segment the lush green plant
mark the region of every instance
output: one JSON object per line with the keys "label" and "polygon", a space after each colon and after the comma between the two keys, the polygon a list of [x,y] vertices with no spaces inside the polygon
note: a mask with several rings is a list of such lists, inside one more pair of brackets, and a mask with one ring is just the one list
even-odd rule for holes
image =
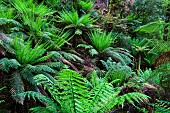
{"label": "lush green plant", "polygon": [[169,23],[165,23],[164,21],[159,21],[161,20],[157,21],[151,22],[145,25],[141,26],[134,31],[146,33],[157,33],[160,38],[163,39],[165,26],[169,25]]}
{"label": "lush green plant", "polygon": [[[141,99],[145,99],[149,98],[145,95],[137,92],[128,93],[123,95],[119,95],[120,91],[120,89],[115,90],[111,84],[107,82],[107,76],[99,81],[95,81],[99,83],[97,84],[88,93],[88,90],[87,85],[85,81],[87,81],[78,74],[75,72],[71,70],[63,70],[56,76],[58,80],[53,81],[41,74],[34,77],[35,82],[39,85],[43,85],[45,89],[47,89],[50,93],[53,98],[57,101],[57,105],[50,99],[40,94],[32,92],[26,92],[18,95],[21,96],[26,96],[35,98],[46,103],[47,107],[42,107],[42,109],[51,110],[52,113],[58,111],[66,113],[69,112],[75,113],[84,112],[95,112],[93,113],[110,111],[116,105],[122,105],[123,108],[123,106],[125,101],[126,101],[134,105],[134,101],[138,101],[137,102],[141,101]],[[35,113],[40,107],[36,108],[32,108],[32,109]]]}
{"label": "lush green plant", "polygon": [[51,9],[41,3],[42,4],[38,5],[37,4],[32,1],[34,0],[21,0],[23,1],[17,0],[12,1],[11,3],[18,12],[19,12],[18,15],[21,21],[24,23],[25,29],[27,29],[31,32],[30,34],[41,36],[43,35],[42,32],[43,32],[45,27],[48,23],[47,20],[49,15],[53,14],[53,12],[48,13]]}
{"label": "lush green plant", "polygon": [[112,32],[111,32],[107,34],[105,33],[107,32],[103,32],[95,31],[94,32],[89,34],[89,37],[92,43],[92,44],[98,52],[102,52],[107,48],[111,46],[112,41],[114,41],[116,37],[117,36],[113,36]]}
{"label": "lush green plant", "polygon": [[78,3],[78,9],[82,9],[80,10],[87,12],[85,11],[89,11],[93,8],[94,2],[95,1],[87,0],[80,0]]}
{"label": "lush green plant", "polygon": [[164,3],[165,0],[154,0],[156,1],[150,0],[143,0],[142,2],[139,0],[135,0],[134,4],[133,5],[132,12],[135,16],[135,19],[139,19],[138,20],[145,24],[149,22],[155,21],[161,18],[164,19],[165,17],[165,10],[166,6],[165,8]]}
{"label": "lush green plant", "polygon": [[129,66],[125,65],[123,65],[120,63],[113,62],[111,58],[108,58],[108,60],[106,62],[102,60],[101,61],[104,66],[108,71],[106,75],[108,74],[108,80],[110,81],[114,81],[114,82],[113,84],[117,86],[121,86],[123,82],[124,83],[127,82],[129,78],[133,76],[135,74],[131,69]]}
{"label": "lush green plant", "polygon": [[91,16],[90,12],[89,14],[86,14],[79,16],[77,11],[74,9],[71,10],[73,11],[67,11],[67,10],[59,12],[59,16],[57,16],[58,20],[59,23],[64,24],[65,28],[64,26],[64,29],[69,29],[74,28],[75,30],[75,34],[79,34],[80,35],[82,34],[82,30],[89,29],[91,29],[95,27],[93,24],[95,21],[94,19],[89,16]]}
{"label": "lush green plant", "polygon": [[[44,55],[46,51],[47,47],[47,44],[40,44],[42,45],[36,44],[34,48],[32,48],[32,46],[31,42],[24,42],[22,39],[16,38],[11,42],[11,47],[10,49],[14,59],[2,58],[0,61],[1,66],[0,69],[7,72],[11,75],[11,82],[12,86],[11,93],[13,94],[20,93],[24,91],[24,84],[22,80],[22,78],[26,79],[28,81],[32,84],[34,84],[34,82],[33,78],[34,74],[38,74],[42,73],[50,78],[50,73],[55,73],[55,71],[53,68],[57,67],[60,65],[59,62],[49,62],[45,63],[45,61],[52,57],[57,52],[49,52],[49,54],[48,55]],[[23,98],[14,98],[16,101],[22,104],[23,104]],[[12,68],[16,70],[11,71]]]}
{"label": "lush green plant", "polygon": [[10,33],[14,31],[16,28],[16,30],[22,27],[22,25],[18,22],[12,19],[2,18],[0,18],[0,26],[2,29],[1,28],[0,32],[6,33]]}
{"label": "lush green plant", "polygon": [[150,50],[148,44],[149,46],[150,41],[149,41],[145,38],[144,38],[140,40],[137,38],[138,39],[134,39],[130,41],[132,46],[132,52],[135,56],[136,54],[138,58],[138,70],[140,70],[141,63],[142,59],[142,53],[145,53]]}
{"label": "lush green plant", "polygon": [[8,5],[6,4],[4,4],[0,2],[0,16],[1,18],[14,19],[15,15],[14,17],[14,13],[15,13],[13,8],[8,7]]}
{"label": "lush green plant", "polygon": [[91,55],[98,55],[100,57],[111,57],[111,58],[124,64],[126,64],[131,63],[131,59],[130,58],[132,57],[127,49],[121,48],[115,48],[111,47],[111,44],[114,43],[115,38],[116,40],[116,35],[113,36],[111,32],[108,34],[106,34],[106,32],[101,33],[97,31],[95,31],[90,34],[89,33],[89,37],[91,40],[93,47],[89,45],[83,44],[79,45],[79,47],[83,47],[88,48]]}

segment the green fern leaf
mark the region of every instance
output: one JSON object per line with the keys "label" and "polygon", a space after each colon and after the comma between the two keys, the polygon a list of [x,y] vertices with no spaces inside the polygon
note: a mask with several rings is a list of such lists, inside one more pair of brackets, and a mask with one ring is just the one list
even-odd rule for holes
{"label": "green fern leaf", "polygon": [[2,18],[0,18],[0,26],[10,24],[15,25],[21,27],[23,26],[18,22],[12,19]]}
{"label": "green fern leaf", "polygon": [[70,70],[64,70],[60,71],[57,77],[60,90],[64,90],[60,93],[62,105],[62,111],[65,112],[75,113],[84,112],[85,110],[84,101],[88,102],[86,101],[89,101],[85,99],[87,99],[87,89],[85,85],[86,85],[82,77],[77,72]]}
{"label": "green fern leaf", "polygon": [[9,72],[10,68],[13,68],[18,69],[21,65],[16,59],[12,59],[4,58],[0,60],[0,70],[4,71]]}

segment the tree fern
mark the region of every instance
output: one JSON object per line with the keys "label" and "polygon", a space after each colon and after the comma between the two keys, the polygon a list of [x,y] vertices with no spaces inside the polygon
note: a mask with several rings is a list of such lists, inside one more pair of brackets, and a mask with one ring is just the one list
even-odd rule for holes
{"label": "tree fern", "polygon": [[74,9],[71,10],[73,11],[68,11],[66,10],[59,12],[59,16],[57,16],[58,21],[56,22],[58,22],[65,25],[64,29],[69,29],[74,28],[75,31],[74,34],[78,34],[78,35],[82,34],[82,30],[89,29],[91,29],[95,27],[93,24],[96,20],[95,20],[89,16],[91,16],[91,14],[90,13],[86,14],[83,15],[79,17],[79,16],[78,12]]}
{"label": "tree fern", "polygon": [[[49,54],[45,56],[44,53],[46,52],[47,44],[43,44],[39,45],[39,43],[34,46],[36,47],[32,48],[32,45],[30,41],[26,42],[23,42],[25,41],[18,38],[16,38],[10,43],[14,50],[12,53],[13,57],[17,58],[15,59],[10,59],[4,58],[0,60],[0,70],[8,72],[10,75],[11,73],[11,86],[12,84],[11,93],[14,94],[23,92],[24,83],[23,83],[22,79],[24,79],[26,80],[33,85],[35,84],[33,78],[35,74],[43,74],[47,77],[52,80],[54,79],[50,74],[55,73],[55,66],[57,65],[55,61],[54,63],[53,61],[51,65],[49,61],[47,66],[45,63],[45,61],[52,57],[57,52],[49,52]],[[20,103],[23,104],[23,98],[15,97],[14,98],[15,100]],[[10,72],[11,68],[16,69]],[[17,83],[18,82],[20,83]]]}
{"label": "tree fern", "polygon": [[51,53],[45,56],[41,56],[46,52],[47,45],[45,44],[40,44],[42,45],[36,44],[34,48],[31,47],[32,45],[30,41],[26,42],[25,43],[22,39],[16,38],[15,38],[13,42],[10,44],[14,47],[17,60],[21,63],[24,64],[32,64],[44,61],[48,59],[54,55],[55,54],[57,53],[53,52],[49,52]]}

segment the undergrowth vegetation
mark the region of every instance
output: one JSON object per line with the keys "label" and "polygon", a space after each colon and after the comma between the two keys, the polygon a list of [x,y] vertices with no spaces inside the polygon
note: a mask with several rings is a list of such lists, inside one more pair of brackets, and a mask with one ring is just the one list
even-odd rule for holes
{"label": "undergrowth vegetation", "polygon": [[0,113],[26,113],[30,112],[35,113],[127,113],[170,113],[170,39],[170,4],[169,0],[107,0],[17,0],[0,0]]}

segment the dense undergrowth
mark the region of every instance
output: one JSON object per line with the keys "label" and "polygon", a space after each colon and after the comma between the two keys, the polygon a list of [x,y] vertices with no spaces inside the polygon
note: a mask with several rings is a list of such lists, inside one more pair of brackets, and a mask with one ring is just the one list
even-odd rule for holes
{"label": "dense undergrowth", "polygon": [[25,113],[29,112],[38,113],[127,113],[170,113],[170,35],[170,0],[112,0],[23,0],[0,0],[0,113]]}

